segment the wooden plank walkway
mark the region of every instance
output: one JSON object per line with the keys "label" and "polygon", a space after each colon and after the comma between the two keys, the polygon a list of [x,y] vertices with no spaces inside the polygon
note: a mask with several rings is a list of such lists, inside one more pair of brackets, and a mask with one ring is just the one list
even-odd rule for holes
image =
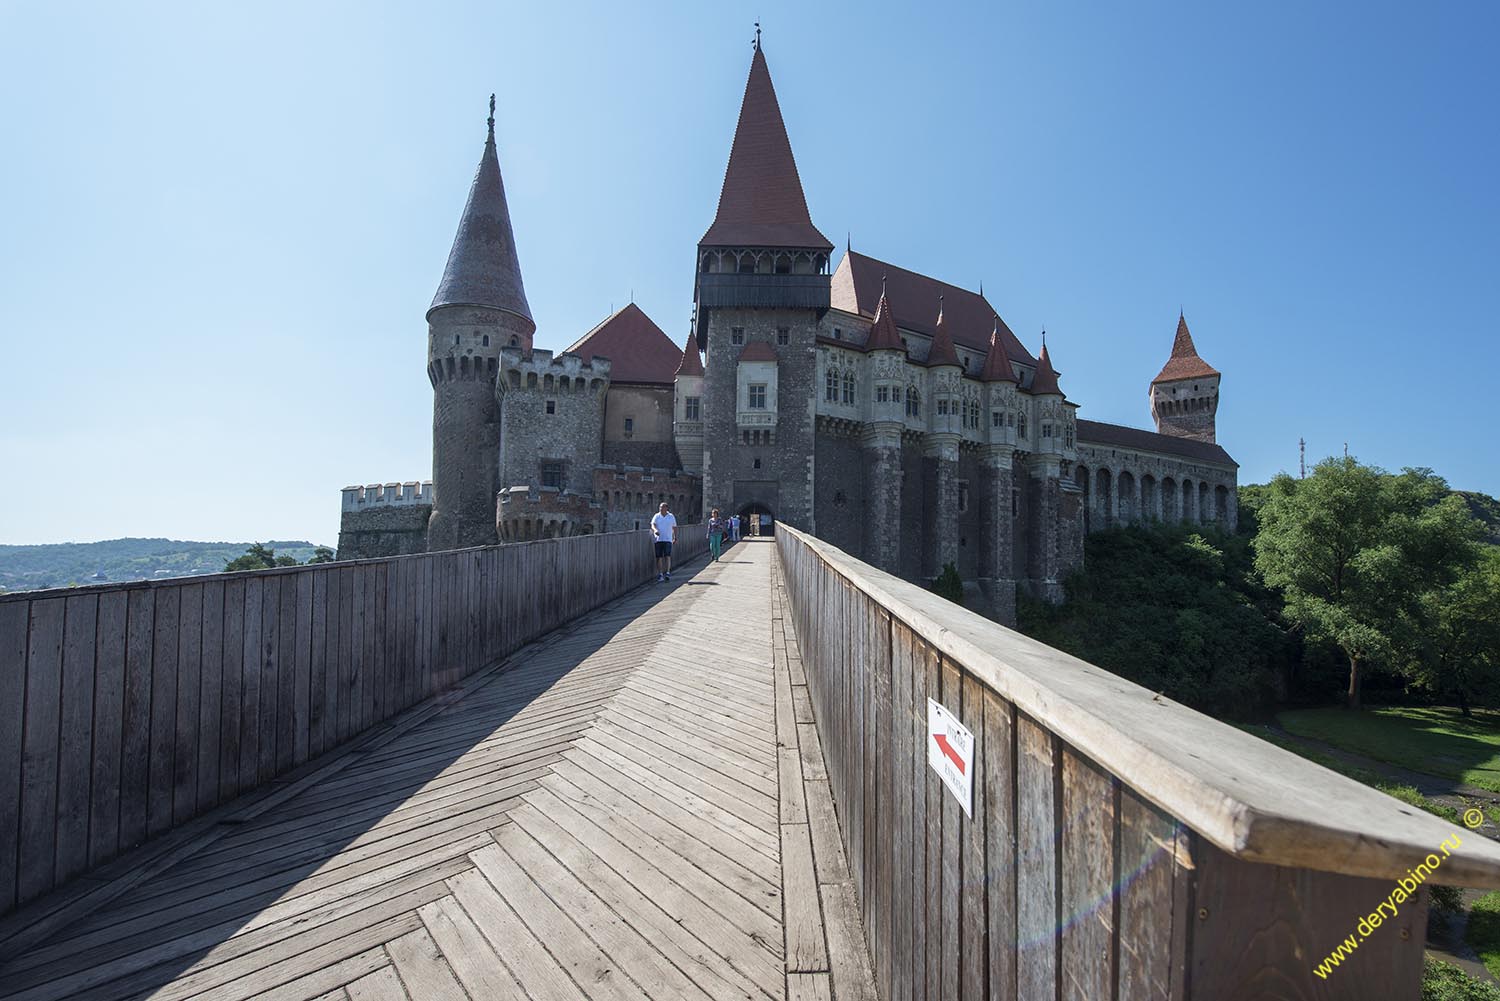
{"label": "wooden plank walkway", "polygon": [[640,589],[518,654],[507,668],[440,700],[414,723],[251,820],[221,824],[190,853],[0,965],[0,998],[155,998],[400,999],[869,998],[875,998],[855,890],[844,859],[794,637],[775,574],[773,545],[751,540],[726,553],[726,561],[684,572],[671,584]]}

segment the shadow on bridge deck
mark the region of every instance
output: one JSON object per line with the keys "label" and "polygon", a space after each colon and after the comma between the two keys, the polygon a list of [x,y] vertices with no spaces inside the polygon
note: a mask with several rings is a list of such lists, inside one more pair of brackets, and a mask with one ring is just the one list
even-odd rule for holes
{"label": "shadow on bridge deck", "polygon": [[[824,935],[816,886],[840,874],[812,873],[807,812],[819,808],[823,824],[833,823],[831,805],[802,798],[802,756],[777,757],[777,676],[773,669],[772,547],[751,541],[732,550],[733,559],[683,572],[675,582],[640,589],[521,651],[502,665],[350,755],[346,765],[247,823],[220,825],[211,841],[67,928],[0,964],[0,997],[9,998],[424,998],[781,998],[805,989],[827,995],[830,964],[844,998],[870,991],[865,949],[846,906],[833,908],[836,927]],[[783,879],[799,881],[786,910],[800,927],[783,929]],[[799,834],[788,873],[782,871],[783,837]],[[790,818],[782,781],[796,788]]]}

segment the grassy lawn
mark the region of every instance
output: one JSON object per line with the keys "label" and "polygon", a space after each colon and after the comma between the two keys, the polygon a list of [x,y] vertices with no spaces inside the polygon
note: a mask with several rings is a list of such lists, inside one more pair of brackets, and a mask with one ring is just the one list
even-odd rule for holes
{"label": "grassy lawn", "polygon": [[1457,708],[1398,708],[1390,707],[1351,712],[1340,708],[1293,710],[1280,713],[1277,719],[1286,730],[1297,735],[1321,740],[1346,750],[1413,770],[1457,780],[1500,793],[1500,711],[1474,709],[1472,719],[1465,720]]}
{"label": "grassy lawn", "polygon": [[1500,891],[1487,894],[1473,903],[1465,939],[1474,949],[1492,976],[1500,977]]}

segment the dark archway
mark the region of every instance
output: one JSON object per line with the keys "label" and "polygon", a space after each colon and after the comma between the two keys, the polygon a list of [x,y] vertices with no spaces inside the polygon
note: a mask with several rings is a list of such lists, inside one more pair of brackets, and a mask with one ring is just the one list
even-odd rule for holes
{"label": "dark archway", "polygon": [[774,516],[770,509],[764,505],[757,503],[751,503],[742,507],[738,513],[742,520],[741,539],[758,535],[767,537],[773,535],[775,521]]}

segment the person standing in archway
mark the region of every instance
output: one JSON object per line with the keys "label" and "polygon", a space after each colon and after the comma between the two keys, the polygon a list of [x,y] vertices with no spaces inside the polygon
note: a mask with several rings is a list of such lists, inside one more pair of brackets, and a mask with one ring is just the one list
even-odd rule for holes
{"label": "person standing in archway", "polygon": [[658,572],[657,582],[671,581],[671,556],[673,544],[677,537],[677,522],[675,516],[670,513],[667,502],[661,502],[658,513],[651,518],[651,528],[655,542],[655,553]]}
{"label": "person standing in archway", "polygon": [[720,559],[726,526],[718,508],[714,508],[711,512],[707,528],[709,548],[712,562],[716,562]]}

